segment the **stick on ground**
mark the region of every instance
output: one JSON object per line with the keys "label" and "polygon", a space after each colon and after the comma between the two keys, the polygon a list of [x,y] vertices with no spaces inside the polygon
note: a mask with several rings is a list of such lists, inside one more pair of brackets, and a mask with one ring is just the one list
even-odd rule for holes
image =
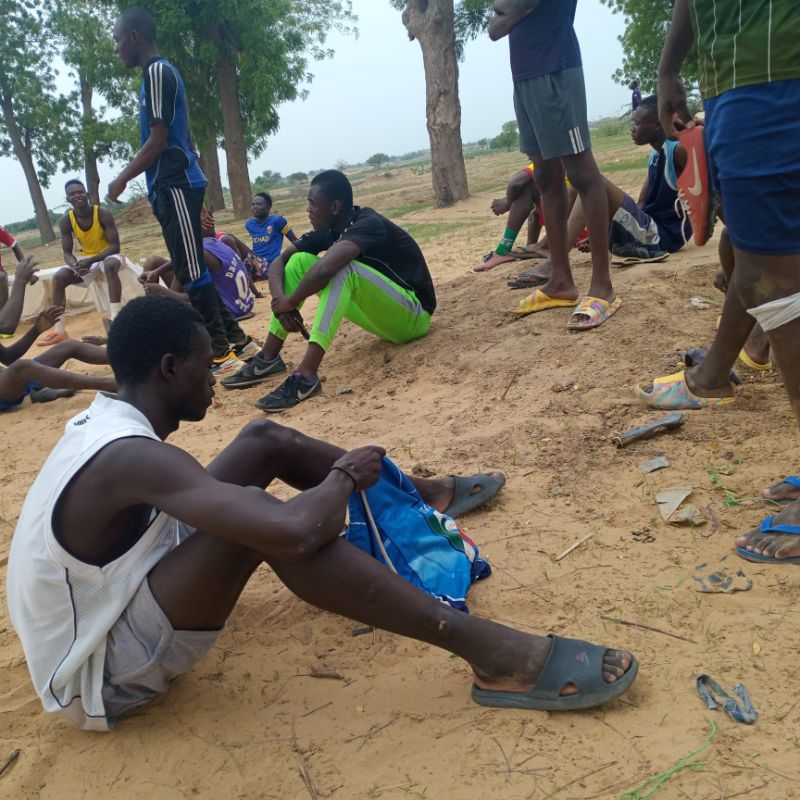
{"label": "stick on ground", "polygon": [[623,625],[657,633],[694,644],[698,643],[690,638],[648,625],[630,621],[624,620],[618,618],[605,615],[601,615],[601,619]]}
{"label": "stick on ground", "polygon": [[0,777],[12,766],[21,754],[21,749],[17,748],[9,755],[0,767]]}
{"label": "stick on ground", "polygon": [[590,539],[596,534],[593,533],[589,533],[573,544],[560,554],[554,558],[556,562],[558,562],[565,558],[568,555]]}

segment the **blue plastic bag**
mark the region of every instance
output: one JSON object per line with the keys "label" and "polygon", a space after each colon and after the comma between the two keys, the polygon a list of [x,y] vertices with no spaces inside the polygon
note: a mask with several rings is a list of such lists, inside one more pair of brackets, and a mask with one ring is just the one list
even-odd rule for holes
{"label": "blue plastic bag", "polygon": [[348,541],[371,555],[397,574],[430,595],[460,610],[467,611],[466,598],[471,583],[491,575],[491,566],[479,554],[477,546],[461,532],[454,520],[426,504],[412,483],[390,459],[384,457],[380,479],[372,488],[352,495],[349,501],[349,522],[345,536]]}

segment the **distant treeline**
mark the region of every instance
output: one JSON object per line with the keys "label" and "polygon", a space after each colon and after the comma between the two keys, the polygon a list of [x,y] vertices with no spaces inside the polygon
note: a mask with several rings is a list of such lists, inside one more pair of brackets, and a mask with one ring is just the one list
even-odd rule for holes
{"label": "distant treeline", "polygon": [[[25,220],[8,224],[3,226],[7,231],[13,234],[37,228],[37,220],[35,216]],[[62,215],[51,210],[48,210],[48,215],[52,224],[56,224]]]}

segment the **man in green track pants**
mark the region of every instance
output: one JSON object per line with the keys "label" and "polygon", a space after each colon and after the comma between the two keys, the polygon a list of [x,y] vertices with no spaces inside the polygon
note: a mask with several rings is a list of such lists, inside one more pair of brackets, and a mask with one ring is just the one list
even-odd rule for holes
{"label": "man in green track pants", "polygon": [[313,230],[288,246],[271,267],[269,278],[273,312],[268,337],[260,354],[236,374],[221,381],[224,388],[241,388],[258,384],[287,369],[279,354],[288,333],[306,331],[299,310],[308,296],[319,295],[319,303],[308,338],[306,354],[297,369],[280,386],[257,402],[257,407],[265,411],[277,411],[290,408],[321,391],[318,369],[344,318],[384,340],[399,344],[419,338],[427,333],[436,302],[431,276],[420,248],[407,232],[373,210],[353,205],[352,188],[346,176],[337,170],[328,170],[314,177],[308,195],[308,214]]}

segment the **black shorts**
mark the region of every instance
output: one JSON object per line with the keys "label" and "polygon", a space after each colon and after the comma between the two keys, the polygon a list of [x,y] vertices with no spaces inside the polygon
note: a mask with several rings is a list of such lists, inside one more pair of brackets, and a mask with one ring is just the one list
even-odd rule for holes
{"label": "black shorts", "polygon": [[155,200],[153,204],[153,212],[161,226],[165,241],[176,276],[186,291],[190,290],[192,284],[207,272],[204,261],[200,217],[205,188],[181,188],[159,184],[155,190]]}

